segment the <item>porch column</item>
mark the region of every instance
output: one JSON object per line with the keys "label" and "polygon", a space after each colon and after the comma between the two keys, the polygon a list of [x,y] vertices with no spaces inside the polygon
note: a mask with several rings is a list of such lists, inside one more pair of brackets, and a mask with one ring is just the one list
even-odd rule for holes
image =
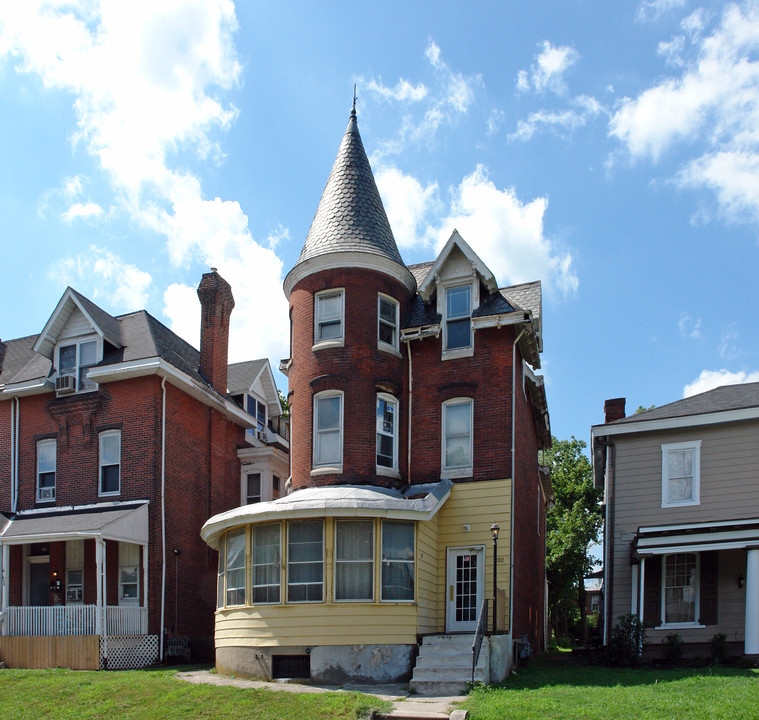
{"label": "porch column", "polygon": [[645,582],[645,572],[646,558],[642,557],[640,564],[640,586],[640,599],[638,611],[638,617],[642,625],[644,622],[644,610],[645,604],[644,600]]}
{"label": "porch column", "polygon": [[146,543],[142,548],[143,576],[143,606],[140,611],[141,615],[141,630],[142,634],[147,634],[148,630],[148,580],[149,576],[148,567],[148,546]]}
{"label": "porch column", "polygon": [[759,654],[759,546],[749,546],[747,550],[746,589],[745,630],[745,645],[744,652],[748,655],[754,655]]}
{"label": "porch column", "polygon": [[630,611],[631,613],[640,615],[639,608],[639,570],[640,568],[638,564],[633,564],[631,567],[631,604]]}
{"label": "porch column", "polygon": [[6,615],[8,605],[10,565],[9,548],[8,544],[1,544],[2,552],[0,555],[0,634],[5,635],[7,634],[8,623]]}
{"label": "porch column", "polygon": [[96,601],[96,617],[95,621],[96,625],[96,634],[101,636],[104,634],[103,629],[103,592],[104,558],[104,543],[98,539],[95,542],[96,575],[96,590],[97,594]]}

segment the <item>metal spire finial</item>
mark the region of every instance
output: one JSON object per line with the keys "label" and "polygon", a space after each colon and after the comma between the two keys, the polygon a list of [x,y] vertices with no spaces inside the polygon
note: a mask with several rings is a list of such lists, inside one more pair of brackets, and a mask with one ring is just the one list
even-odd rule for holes
{"label": "metal spire finial", "polygon": [[356,88],[357,88],[356,83],[354,83],[353,104],[352,106],[351,117],[355,118],[356,116],[356,103],[357,99]]}

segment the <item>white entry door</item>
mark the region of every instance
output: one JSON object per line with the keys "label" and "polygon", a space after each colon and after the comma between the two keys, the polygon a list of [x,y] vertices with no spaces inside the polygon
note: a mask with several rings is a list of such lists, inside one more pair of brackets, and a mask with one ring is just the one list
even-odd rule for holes
{"label": "white entry door", "polygon": [[447,548],[447,592],[446,615],[446,632],[475,632],[478,615],[484,595],[484,547],[470,547],[468,548]]}

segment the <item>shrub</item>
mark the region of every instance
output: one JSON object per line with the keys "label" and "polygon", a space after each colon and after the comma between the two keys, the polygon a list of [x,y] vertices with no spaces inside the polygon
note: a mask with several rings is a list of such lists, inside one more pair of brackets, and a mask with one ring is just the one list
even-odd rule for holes
{"label": "shrub", "polygon": [[616,664],[628,665],[632,666],[637,664],[644,649],[646,632],[644,627],[637,614],[631,613],[619,617],[619,622],[612,629],[610,647],[610,660]]}
{"label": "shrub", "polygon": [[710,657],[715,664],[720,664],[725,662],[729,654],[729,650],[727,644],[727,637],[725,633],[715,633],[709,641],[710,653]]}
{"label": "shrub", "polygon": [[679,633],[670,633],[663,639],[662,643],[664,647],[663,652],[663,656],[666,662],[672,664],[676,664],[680,662],[683,655],[682,640]]}

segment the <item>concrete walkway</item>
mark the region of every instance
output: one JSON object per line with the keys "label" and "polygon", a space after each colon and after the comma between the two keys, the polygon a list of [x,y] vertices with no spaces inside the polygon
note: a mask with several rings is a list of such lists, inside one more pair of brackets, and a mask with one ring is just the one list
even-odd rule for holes
{"label": "concrete walkway", "polygon": [[466,720],[467,712],[454,706],[465,698],[460,696],[442,697],[411,695],[406,686],[400,684],[382,685],[368,685],[348,684],[344,686],[321,686],[291,682],[257,681],[222,675],[207,670],[179,671],[176,676],[190,683],[201,684],[225,685],[246,688],[261,688],[285,692],[316,693],[350,691],[373,695],[394,704],[391,712],[378,715],[378,720],[393,718],[397,720]]}

